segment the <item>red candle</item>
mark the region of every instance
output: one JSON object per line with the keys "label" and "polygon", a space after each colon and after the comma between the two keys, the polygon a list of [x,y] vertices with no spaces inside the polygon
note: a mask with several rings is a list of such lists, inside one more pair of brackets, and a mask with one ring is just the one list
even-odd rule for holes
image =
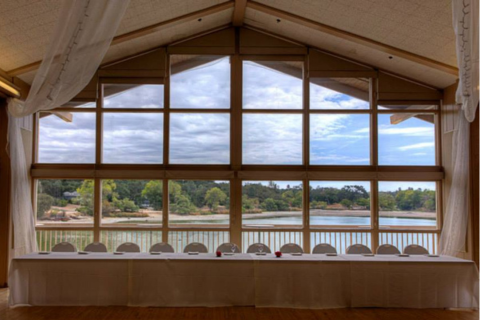
{"label": "red candle", "polygon": [[282,254],[280,251],[276,251],[275,254],[277,258],[279,258],[283,255]]}

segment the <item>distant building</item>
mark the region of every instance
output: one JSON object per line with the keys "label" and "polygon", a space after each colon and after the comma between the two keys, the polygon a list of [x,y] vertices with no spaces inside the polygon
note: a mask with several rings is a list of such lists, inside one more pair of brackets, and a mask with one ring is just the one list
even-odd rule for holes
{"label": "distant building", "polygon": [[81,195],[77,192],[76,191],[72,192],[64,192],[63,194],[63,198],[67,200],[72,200],[70,199],[76,198]]}

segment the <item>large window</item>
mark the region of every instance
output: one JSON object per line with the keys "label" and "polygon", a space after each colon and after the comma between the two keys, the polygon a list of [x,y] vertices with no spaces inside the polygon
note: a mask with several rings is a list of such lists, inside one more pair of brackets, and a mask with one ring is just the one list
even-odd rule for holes
{"label": "large window", "polygon": [[244,181],[242,185],[242,220],[245,227],[303,226],[303,191],[302,182],[298,181]]}
{"label": "large window", "polygon": [[230,183],[227,181],[206,181],[184,180],[170,180],[168,185],[169,191],[169,226],[185,226],[192,225],[197,226],[201,225],[216,226],[228,226],[230,221]]}
{"label": "large window", "polygon": [[435,114],[413,114],[399,113],[397,114],[379,114],[378,119],[378,141],[379,165],[435,165]]}
{"label": "large window", "polygon": [[366,181],[312,181],[310,184],[310,225],[315,226],[343,227],[350,226],[360,226],[367,227],[371,226],[371,213],[370,208],[371,204],[370,193],[370,182]]}
{"label": "large window", "polygon": [[55,225],[59,226],[64,225],[78,225],[93,224],[94,210],[94,180],[56,179],[38,179],[36,182],[36,219],[37,225]]}
{"label": "large window", "polygon": [[170,131],[170,163],[175,164],[229,164],[230,160],[230,115],[226,113],[172,113],[170,120],[171,124]]}
{"label": "large window", "polygon": [[119,180],[109,179],[102,181],[102,224],[107,224],[121,227],[125,226],[150,225],[161,225],[163,216],[163,181],[159,180]]}
{"label": "large window", "polygon": [[70,102],[58,109],[36,114],[33,167],[35,213],[40,247],[47,251],[58,241],[72,241],[81,249],[92,240],[104,242],[111,252],[122,242],[136,242],[144,252],[155,242],[168,242],[179,252],[190,242],[203,242],[212,253],[223,242],[235,241],[245,252],[252,243],[263,242],[276,251],[286,243],[297,243],[309,251],[318,243],[330,243],[343,253],[349,245],[360,243],[370,246],[387,243],[402,247],[410,243],[424,244],[433,254],[441,227],[442,177],[438,127],[439,115],[438,101],[370,100],[374,98],[389,99],[377,92],[381,78],[366,78],[358,72],[311,72],[305,55],[243,55],[238,56],[185,54],[169,54],[164,78],[99,78],[98,100],[86,99]]}
{"label": "large window", "polygon": [[380,227],[401,228],[408,229],[437,228],[437,211],[436,182],[409,182],[387,181],[381,181],[379,184],[378,204],[379,202],[379,221]]}
{"label": "large window", "polygon": [[57,112],[53,113],[47,112],[40,112],[39,117],[38,158],[39,163],[95,163],[95,135],[96,117],[95,113],[77,112]]}

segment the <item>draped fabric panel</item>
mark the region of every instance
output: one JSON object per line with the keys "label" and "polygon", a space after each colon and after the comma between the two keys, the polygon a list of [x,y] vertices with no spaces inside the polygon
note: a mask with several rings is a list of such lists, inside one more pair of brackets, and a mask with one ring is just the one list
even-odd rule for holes
{"label": "draped fabric panel", "polygon": [[459,69],[459,82],[456,94],[456,103],[463,106],[457,116],[457,127],[452,141],[453,161],[453,176],[451,189],[444,217],[444,223],[439,246],[441,254],[454,255],[464,251],[468,224],[469,200],[469,146],[470,124],[474,119],[479,100],[479,48],[478,35],[479,24],[478,20],[479,4],[478,0],[452,0],[453,18],[453,25],[456,36],[456,43],[457,61]]}
{"label": "draped fabric panel", "polygon": [[14,228],[14,235],[15,255],[20,255],[36,250],[36,245],[34,227],[34,215],[30,195],[30,186],[20,128],[17,118],[27,116],[43,110],[51,110],[61,106],[71,100],[87,85],[94,75],[107,51],[128,5],[130,0],[73,0],[65,1],[55,28],[48,48],[33,82],[28,96],[25,101],[10,98],[8,102],[9,120],[9,137],[11,164],[12,193],[11,200],[11,209]]}

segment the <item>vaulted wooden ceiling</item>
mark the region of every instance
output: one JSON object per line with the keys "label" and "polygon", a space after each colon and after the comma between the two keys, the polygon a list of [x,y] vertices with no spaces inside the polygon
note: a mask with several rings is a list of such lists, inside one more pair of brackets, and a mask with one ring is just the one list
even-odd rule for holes
{"label": "vaulted wooden ceiling", "polygon": [[[233,25],[253,28],[318,48],[441,88],[446,87],[455,82],[457,78],[455,51],[455,38],[452,26],[451,0],[445,0],[235,0],[132,0],[104,62],[113,61],[200,34]],[[48,44],[61,8],[62,0],[12,0],[3,2],[0,11],[0,69],[27,82],[31,83]]]}

